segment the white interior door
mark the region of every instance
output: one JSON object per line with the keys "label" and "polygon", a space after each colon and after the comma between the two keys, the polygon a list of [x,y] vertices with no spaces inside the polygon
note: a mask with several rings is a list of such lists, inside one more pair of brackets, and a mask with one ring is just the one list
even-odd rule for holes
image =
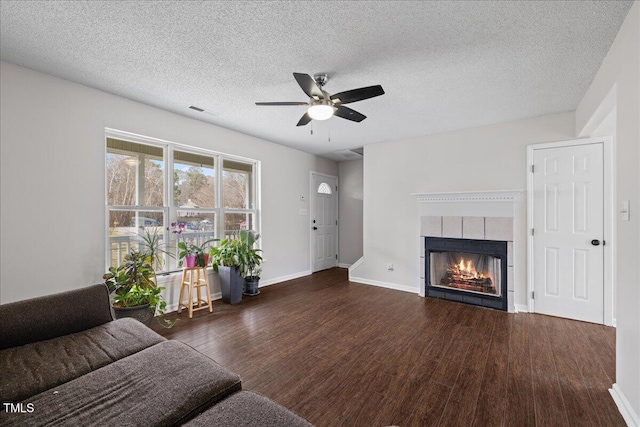
{"label": "white interior door", "polygon": [[312,268],[313,272],[322,270],[337,266],[337,178],[318,174],[313,174],[312,184],[311,205],[311,222]]}
{"label": "white interior door", "polygon": [[603,248],[604,222],[603,143],[592,143],[552,148],[533,149],[534,168],[533,179],[533,225],[534,229],[533,244],[533,269],[535,312],[597,323],[604,323],[604,252]]}

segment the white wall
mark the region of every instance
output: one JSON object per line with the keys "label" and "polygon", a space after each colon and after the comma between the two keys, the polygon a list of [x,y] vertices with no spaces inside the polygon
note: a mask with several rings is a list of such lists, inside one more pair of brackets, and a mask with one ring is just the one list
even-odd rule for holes
{"label": "white wall", "polygon": [[617,292],[616,386],[614,391],[627,402],[635,418],[634,423],[640,425],[640,280],[637,269],[640,258],[640,96],[640,3],[636,1],[632,7],[603,63],[576,111],[576,134],[587,136],[599,125],[596,121],[601,119],[612,106],[615,110],[616,128],[616,157],[615,166],[616,204],[619,208],[621,200],[630,200],[630,221],[622,221],[618,214],[616,222],[616,242],[617,264],[616,268]]}
{"label": "white wall", "polygon": [[[364,161],[364,262],[350,274],[355,277],[401,289],[419,291],[419,213],[417,200],[410,193],[452,192],[506,190],[524,190],[526,186],[526,145],[534,143],[574,139],[574,113],[558,114],[494,125],[371,145],[367,146]],[[515,277],[516,304],[526,305],[526,268],[520,268],[521,277]],[[526,223],[520,222],[522,228],[514,232],[525,235]],[[394,263],[394,271],[386,270],[389,263]]]}
{"label": "white wall", "polygon": [[338,163],[339,191],[339,263],[345,265],[351,265],[361,258],[363,253],[363,159],[346,161]]}
{"label": "white wall", "polygon": [[300,207],[308,209],[307,202],[299,202],[301,193],[308,200],[310,170],[337,175],[337,166],[335,162],[202,122],[171,113],[34,71],[3,62],[0,66],[0,99],[1,215],[0,302],[4,303],[99,283],[105,268],[105,210],[104,179],[105,127],[256,159],[262,162],[262,244],[266,260],[262,275],[264,281],[310,273],[308,217],[298,215]]}

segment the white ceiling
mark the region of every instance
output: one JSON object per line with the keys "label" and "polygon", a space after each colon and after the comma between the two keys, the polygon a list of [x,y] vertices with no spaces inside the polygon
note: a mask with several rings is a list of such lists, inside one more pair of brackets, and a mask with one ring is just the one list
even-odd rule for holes
{"label": "white ceiling", "polygon": [[[0,59],[304,151],[340,160],[334,152],[374,143],[574,110],[587,89],[633,1],[441,1],[293,2],[65,1],[2,1],[0,8]],[[332,93],[381,83],[386,95],[348,105],[369,117],[357,124],[335,117],[325,122],[313,122],[313,126],[295,127],[305,107],[257,107],[255,101],[308,101],[293,78],[292,72],[309,73],[327,72],[331,77],[324,89]],[[214,114],[191,112],[189,105],[201,107]]]}

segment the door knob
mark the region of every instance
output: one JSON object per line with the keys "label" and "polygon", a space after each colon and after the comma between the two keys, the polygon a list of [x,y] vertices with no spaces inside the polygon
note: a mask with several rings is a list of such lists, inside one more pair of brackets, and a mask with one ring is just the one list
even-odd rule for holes
{"label": "door knob", "polygon": [[596,239],[595,239],[591,241],[591,244],[595,246],[599,246],[600,245],[600,241]]}
{"label": "door knob", "polygon": [[312,229],[315,230],[319,229],[318,228],[314,226]]}

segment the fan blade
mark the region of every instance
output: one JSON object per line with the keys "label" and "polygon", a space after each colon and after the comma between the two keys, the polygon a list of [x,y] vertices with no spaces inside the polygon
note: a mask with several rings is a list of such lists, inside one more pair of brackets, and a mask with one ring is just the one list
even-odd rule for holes
{"label": "fan blade", "polygon": [[301,118],[297,124],[296,126],[303,126],[308,124],[312,119],[308,114],[309,113],[305,113]]}
{"label": "fan blade", "polygon": [[360,88],[343,92],[338,93],[331,96],[331,101],[337,102],[341,104],[345,104],[359,101],[382,95],[385,93],[381,85],[375,85],[377,86],[372,86]]}
{"label": "fan blade", "polygon": [[366,116],[356,111],[342,105],[336,105],[336,110],[334,115],[351,121],[360,122],[366,118]]}
{"label": "fan blade", "polygon": [[308,102],[256,102],[255,104],[259,106],[291,106],[308,105]]}
{"label": "fan blade", "polygon": [[296,80],[304,92],[310,97],[316,97],[320,99],[325,99],[321,89],[318,86],[315,81],[310,75],[301,73],[295,73],[294,71],[293,75]]}

